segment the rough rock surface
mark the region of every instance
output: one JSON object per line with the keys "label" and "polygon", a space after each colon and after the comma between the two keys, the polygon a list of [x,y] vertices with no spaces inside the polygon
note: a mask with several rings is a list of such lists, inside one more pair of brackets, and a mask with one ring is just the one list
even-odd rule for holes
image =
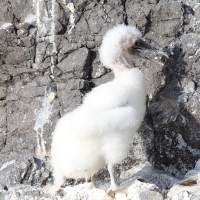
{"label": "rough rock surface", "polygon": [[[63,114],[72,110],[81,104],[83,96],[94,87],[112,79],[113,75],[111,71],[104,68],[99,61],[98,49],[101,43],[102,37],[108,28],[121,23],[137,26],[142,32],[145,40],[153,45],[164,49],[169,55],[169,60],[165,60],[163,67],[142,59],[134,62],[144,73],[148,92],[146,116],[138,134],[134,137],[128,158],[116,167],[120,178],[130,177],[135,173],[146,179],[146,183],[136,181],[125,192],[116,194],[115,199],[154,199],[158,200],[163,199],[199,199],[198,184],[191,186],[172,186],[184,178],[185,174],[194,168],[195,164],[200,158],[200,51],[200,0],[185,0],[181,1],[171,0],[100,0],[91,1],[87,0],[74,1],[56,0],[25,0],[21,1],[11,0],[0,0],[0,7],[0,199],[99,199],[112,199],[104,190],[97,188],[91,189],[87,187],[80,192],[82,183],[73,187],[69,186],[65,189],[65,196],[52,197],[46,188],[52,184],[52,169],[49,163],[50,153],[51,135],[57,121]],[[95,177],[103,186],[109,179],[107,170],[102,170]],[[65,185],[74,184],[70,179]]]}

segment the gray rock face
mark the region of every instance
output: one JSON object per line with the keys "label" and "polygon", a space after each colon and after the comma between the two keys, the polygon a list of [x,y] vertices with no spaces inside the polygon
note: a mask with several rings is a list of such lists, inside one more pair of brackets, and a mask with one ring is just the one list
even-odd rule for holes
{"label": "gray rock face", "polygon": [[[47,199],[52,198],[40,188],[52,183],[51,167],[49,163],[51,143],[51,135],[58,119],[64,114],[72,110],[81,104],[83,96],[94,87],[113,79],[113,75],[111,71],[103,67],[99,60],[98,50],[105,32],[114,25],[123,23],[136,26],[140,29],[145,40],[153,45],[164,49],[169,54],[169,60],[162,60],[165,64],[161,67],[146,60],[139,59],[134,61],[136,66],[140,68],[145,74],[148,94],[147,99],[147,109],[144,121],[139,131],[135,136],[127,159],[117,166],[118,177],[124,178],[137,172],[150,183],[157,185],[152,191],[144,184],[142,189],[135,183],[134,190],[138,195],[137,199],[160,199],[167,198],[166,193],[160,190],[169,189],[190,170],[194,168],[195,164],[200,158],[200,108],[199,104],[200,94],[200,6],[199,1],[151,0],[146,1],[142,0],[92,1],[83,0],[77,1],[49,0],[45,1],[37,0],[25,0],[21,1],[9,0],[1,0],[0,5],[0,154],[0,191],[1,199],[6,198],[27,199],[43,197]],[[186,195],[185,190],[180,190],[178,195],[174,189],[167,196],[172,199],[180,199]],[[147,163],[153,166],[158,170],[163,170],[161,176],[150,170],[145,171]],[[108,176],[107,171],[104,170],[96,175],[97,179],[105,181]],[[195,193],[188,189],[188,198],[198,199]],[[136,199],[133,193],[128,193],[127,199]],[[132,168],[140,168],[140,173]],[[22,191],[20,197],[18,190]],[[173,182],[170,175],[174,176]],[[150,176],[153,172],[154,176]],[[163,184],[167,180],[167,184]]]}

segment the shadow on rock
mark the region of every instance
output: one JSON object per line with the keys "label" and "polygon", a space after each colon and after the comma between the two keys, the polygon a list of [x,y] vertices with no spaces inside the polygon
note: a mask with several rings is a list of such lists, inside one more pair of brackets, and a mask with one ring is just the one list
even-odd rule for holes
{"label": "shadow on rock", "polygon": [[156,95],[156,102],[150,103],[147,112],[147,116],[145,122],[150,125],[154,135],[154,149],[147,151],[147,155],[155,167],[171,174],[177,177],[183,177],[188,170],[193,169],[196,162],[200,157],[199,142],[200,128],[199,117],[196,108],[199,102],[194,99],[199,97],[198,86],[191,78],[191,71],[187,68],[189,68],[186,56],[182,48],[178,45],[173,48],[174,54],[166,63],[163,69],[163,72],[165,76],[165,84],[162,88]]}

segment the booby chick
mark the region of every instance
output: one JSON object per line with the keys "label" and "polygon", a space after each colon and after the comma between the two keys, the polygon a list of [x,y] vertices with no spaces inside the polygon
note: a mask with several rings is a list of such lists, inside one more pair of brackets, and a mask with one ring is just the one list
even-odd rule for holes
{"label": "booby chick", "polygon": [[82,105],[71,112],[64,115],[58,122],[53,134],[51,152],[52,157],[51,162],[54,169],[53,173],[54,179],[54,190],[57,191],[64,182],[65,178],[72,178],[76,179],[83,178],[88,179],[107,165],[110,174],[111,182],[109,192],[118,190],[123,187],[116,182],[113,169],[114,165],[121,162],[127,156],[132,138],[140,126],[145,113],[146,92],[145,85],[145,79],[142,72],[132,64],[132,59],[142,57],[155,61],[140,51],[143,49],[148,49],[166,55],[166,54],[144,42],[141,38],[142,34],[137,28],[123,25],[118,25],[107,32],[104,37],[99,51],[100,55],[100,59],[104,66],[113,70],[115,76],[114,80],[96,87],[86,95]]}

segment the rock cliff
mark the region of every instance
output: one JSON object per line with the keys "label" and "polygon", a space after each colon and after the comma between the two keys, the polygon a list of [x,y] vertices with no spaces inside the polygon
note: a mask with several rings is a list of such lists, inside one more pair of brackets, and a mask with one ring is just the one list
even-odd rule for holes
{"label": "rock cliff", "polygon": [[[184,179],[185,174],[194,168],[200,157],[200,6],[200,0],[185,0],[181,1],[169,0],[95,0],[91,1],[87,0],[72,1],[58,0],[0,0],[0,7],[0,199],[111,199],[100,186],[104,187],[109,179],[107,169],[103,170],[95,176],[99,187],[90,189],[91,185],[82,188],[82,183],[78,184],[73,187],[69,186],[65,189],[64,196],[52,197],[47,189],[52,183],[52,169],[49,163],[50,153],[51,135],[58,119],[81,104],[83,96],[94,87],[112,79],[113,75],[111,71],[104,68],[99,61],[98,49],[101,43],[102,37],[107,30],[117,24],[124,24],[136,26],[141,30],[144,39],[151,44],[164,49],[169,54],[169,60],[164,60],[163,67],[142,59],[135,63],[145,74],[148,93],[147,98],[147,109],[144,121],[138,133],[133,139],[132,145],[127,159],[117,166],[118,176],[125,178],[136,173],[145,179],[146,183],[137,181],[123,193],[116,195],[115,199],[138,199],[142,200],[151,199],[200,199],[200,194],[197,189],[200,176],[194,177],[193,186],[173,185]],[[65,185],[74,185],[74,180],[68,180]]]}

